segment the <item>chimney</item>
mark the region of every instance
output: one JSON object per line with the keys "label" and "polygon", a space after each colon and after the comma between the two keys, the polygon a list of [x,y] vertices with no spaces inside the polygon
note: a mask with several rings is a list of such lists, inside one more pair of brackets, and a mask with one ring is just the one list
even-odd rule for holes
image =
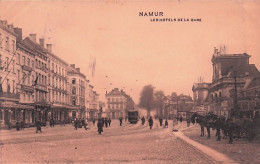
{"label": "chimney", "polygon": [[73,64],[69,65],[73,68],[75,68],[75,64]]}
{"label": "chimney", "polygon": [[40,38],[39,41],[41,47],[44,48],[44,38]]}
{"label": "chimney", "polygon": [[17,38],[17,42],[20,42],[22,39],[22,28],[20,28],[16,27],[15,29],[14,27],[14,32],[18,35]]}
{"label": "chimney", "polygon": [[52,44],[46,44],[47,48],[48,51],[51,52],[52,52]]}
{"label": "chimney", "polygon": [[36,34],[29,34],[30,40],[36,43]]}
{"label": "chimney", "polygon": [[80,68],[76,68],[77,71],[80,72]]}

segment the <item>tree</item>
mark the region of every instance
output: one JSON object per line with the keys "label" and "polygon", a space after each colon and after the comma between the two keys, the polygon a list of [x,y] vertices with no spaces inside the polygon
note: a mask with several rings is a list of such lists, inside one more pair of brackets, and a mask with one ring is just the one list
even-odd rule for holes
{"label": "tree", "polygon": [[177,101],[178,96],[176,92],[172,92],[171,97],[172,102],[173,101]]}
{"label": "tree", "polygon": [[145,86],[144,86],[140,96],[139,106],[142,108],[145,108],[147,111],[147,116],[150,117],[150,112],[152,108],[153,104],[153,97],[154,87],[151,85],[147,85]]}
{"label": "tree", "polygon": [[154,94],[154,107],[156,108],[158,112],[157,112],[159,115],[160,116],[164,115],[163,114],[163,103],[165,96],[163,91],[159,90],[160,91],[156,91]]}

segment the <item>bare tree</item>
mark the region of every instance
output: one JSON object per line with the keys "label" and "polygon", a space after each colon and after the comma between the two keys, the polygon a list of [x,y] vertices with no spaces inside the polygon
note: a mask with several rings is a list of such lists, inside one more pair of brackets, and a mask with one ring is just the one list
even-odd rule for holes
{"label": "bare tree", "polygon": [[142,108],[145,108],[147,111],[147,116],[150,117],[150,112],[153,106],[153,97],[154,87],[151,85],[145,85],[143,89],[140,96],[139,106]]}

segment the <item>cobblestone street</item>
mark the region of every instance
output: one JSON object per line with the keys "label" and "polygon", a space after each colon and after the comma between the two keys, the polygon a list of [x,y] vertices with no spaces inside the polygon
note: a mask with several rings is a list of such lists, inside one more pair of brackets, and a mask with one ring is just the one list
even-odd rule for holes
{"label": "cobblestone street", "polygon": [[[87,163],[116,163],[120,162],[133,163],[206,163],[215,162],[215,161],[180,139],[175,137],[171,131],[173,127],[165,128],[159,126],[156,120],[152,130],[149,130],[147,123],[142,127],[140,120],[137,124],[128,124],[124,122],[122,127],[119,126],[119,120],[112,120],[112,126],[108,128],[104,128],[104,132],[102,135],[98,135],[96,126],[94,126],[90,122],[90,129],[86,131],[83,129],[73,130],[73,125],[60,126],[56,126],[53,128],[43,127],[43,133],[36,133],[34,128],[25,129],[24,131],[17,131],[13,130],[9,131],[1,131],[1,163]],[[172,126],[172,121],[168,123]]]}

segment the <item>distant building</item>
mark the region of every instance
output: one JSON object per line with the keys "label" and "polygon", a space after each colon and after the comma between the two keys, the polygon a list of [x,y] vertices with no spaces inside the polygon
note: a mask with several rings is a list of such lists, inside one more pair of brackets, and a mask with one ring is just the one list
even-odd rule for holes
{"label": "distant building", "polygon": [[75,68],[75,64],[72,64],[67,68],[68,72],[67,72],[69,91],[69,103],[71,106],[70,110],[69,117],[73,119],[78,118],[82,118],[86,116],[85,95],[85,88],[86,76],[82,73],[80,72],[80,68]]}
{"label": "distant building", "polygon": [[[228,115],[232,108],[236,108],[241,111],[248,112],[252,115],[253,111],[257,106],[259,100],[258,96],[259,90],[259,78],[260,74],[258,70],[254,64],[249,64],[250,55],[245,53],[241,54],[226,54],[224,47],[219,50],[215,48],[214,53],[212,57],[213,72],[212,83],[196,84],[193,85],[194,100],[196,107],[203,105],[207,112],[211,111],[218,115],[228,116]],[[204,95],[208,94],[206,99]],[[201,96],[198,94],[201,93]]]}
{"label": "distant building", "polygon": [[107,116],[113,119],[116,119],[120,117],[126,117],[127,115],[127,111],[136,109],[135,108],[135,106],[134,102],[130,96],[126,94],[122,89],[120,92],[118,88],[114,88],[114,89],[105,95],[106,96],[107,104]]}

